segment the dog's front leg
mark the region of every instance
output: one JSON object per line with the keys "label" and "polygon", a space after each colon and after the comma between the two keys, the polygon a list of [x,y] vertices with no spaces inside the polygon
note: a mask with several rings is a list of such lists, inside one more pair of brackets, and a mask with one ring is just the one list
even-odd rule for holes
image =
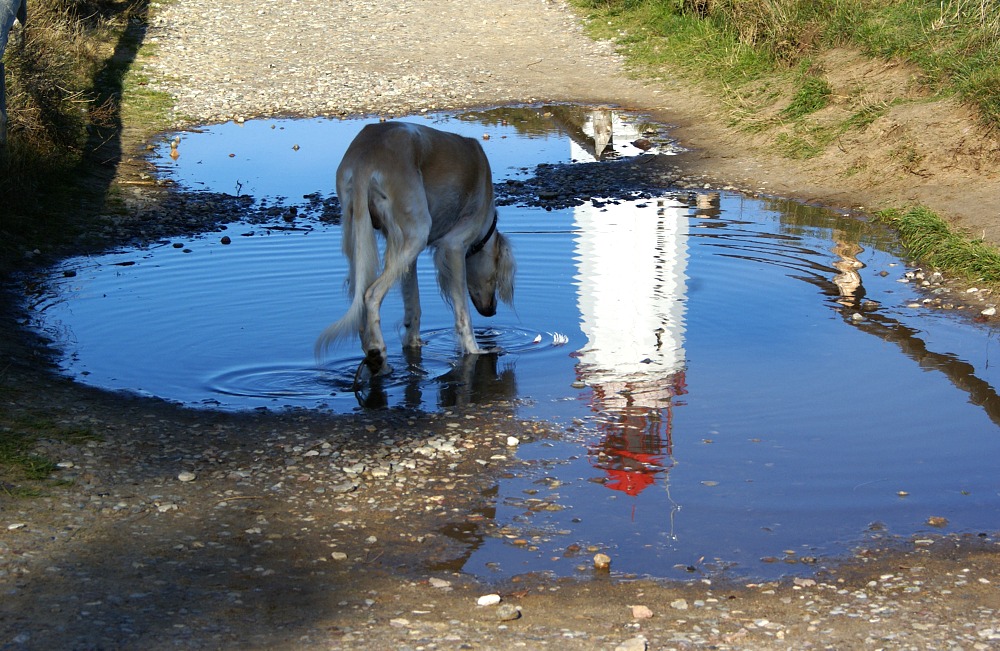
{"label": "dog's front leg", "polygon": [[417,349],[423,345],[420,335],[421,309],[420,304],[416,265],[416,261],[414,261],[402,279],[402,291],[404,303],[404,323],[405,331],[403,339],[403,347]]}
{"label": "dog's front leg", "polygon": [[436,254],[436,263],[438,267],[439,280],[443,292],[451,303],[455,317],[455,330],[463,352],[467,354],[478,354],[482,352],[476,342],[472,329],[470,313],[468,308],[466,272],[465,267],[465,251],[460,249],[440,247]]}

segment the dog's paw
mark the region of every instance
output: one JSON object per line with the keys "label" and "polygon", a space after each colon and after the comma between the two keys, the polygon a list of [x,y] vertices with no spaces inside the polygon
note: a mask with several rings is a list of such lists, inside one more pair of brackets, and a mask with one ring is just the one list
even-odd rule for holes
{"label": "dog's paw", "polygon": [[376,349],[370,349],[367,353],[363,363],[368,369],[372,377],[388,374],[392,372],[392,368],[388,363],[384,351]]}

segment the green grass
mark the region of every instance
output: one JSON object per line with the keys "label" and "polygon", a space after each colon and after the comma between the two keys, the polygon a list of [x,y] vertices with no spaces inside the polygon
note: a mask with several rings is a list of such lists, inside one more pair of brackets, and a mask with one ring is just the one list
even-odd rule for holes
{"label": "green grass", "polygon": [[0,427],[0,494],[27,497],[39,495],[44,487],[59,483],[48,480],[56,469],[56,462],[35,452],[39,440],[45,439],[76,445],[100,439],[88,429],[62,426],[44,417],[34,418],[21,416],[12,419],[4,418]]}
{"label": "green grass", "polygon": [[28,29],[17,28],[21,43],[7,47],[6,59],[9,124],[9,145],[0,154],[0,277],[24,259],[24,251],[39,249],[46,251],[70,242],[88,227],[87,216],[99,213],[116,161],[120,159],[121,134],[128,123],[150,131],[165,128],[170,106],[169,96],[149,90],[134,63],[143,38],[148,12],[148,0],[36,0],[30,4]]}
{"label": "green grass", "polygon": [[968,280],[988,283],[994,286],[1000,285],[1000,254],[995,247],[980,240],[971,239],[952,230],[940,216],[923,207],[916,207],[906,210],[888,210],[877,213],[876,218],[897,230],[903,245],[912,256],[942,271],[963,276]]}
{"label": "green grass", "polygon": [[[941,95],[956,94],[976,108],[985,124],[1000,127],[1000,4],[994,0],[715,0],[699,3],[689,0],[576,0],[576,5],[587,12],[593,35],[602,38],[616,38],[635,69],[681,72],[692,79],[727,86],[745,84],[766,76],[781,77],[823,47],[850,46],[876,58],[901,60],[919,67],[926,88]],[[708,8],[701,12],[694,10],[698,4]]]}
{"label": "green grass", "polygon": [[[861,132],[899,103],[957,97],[974,108],[982,124],[992,129],[1000,128],[1000,3],[995,0],[573,0],[586,15],[593,37],[616,40],[634,72],[646,77],[665,78],[714,90],[728,110],[730,126],[752,133],[771,133],[775,149],[791,159],[806,159],[822,154],[847,132]],[[1000,283],[1000,257],[993,246],[952,232],[941,218],[921,207],[903,211],[888,211],[880,217],[900,230],[904,244],[917,259],[980,282]],[[834,47],[848,47],[872,58],[907,63],[915,68],[924,97],[849,97],[840,106],[849,106],[847,117],[821,112],[831,103],[833,91],[822,70],[812,67],[818,53]],[[922,154],[903,144],[892,154],[902,169],[919,172]]]}
{"label": "green grass", "polygon": [[800,118],[820,110],[829,104],[832,91],[830,84],[821,77],[813,75],[804,75],[799,83],[798,87],[789,105],[781,111],[781,116],[786,119],[793,120]]}

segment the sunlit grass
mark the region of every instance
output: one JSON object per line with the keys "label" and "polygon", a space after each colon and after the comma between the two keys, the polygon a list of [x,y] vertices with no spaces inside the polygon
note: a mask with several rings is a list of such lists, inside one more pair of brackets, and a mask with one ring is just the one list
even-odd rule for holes
{"label": "sunlit grass", "polygon": [[897,230],[903,245],[913,257],[937,269],[959,275],[973,281],[980,281],[1000,286],[1000,251],[981,240],[969,238],[952,230],[940,216],[924,207],[915,207],[907,210],[886,210],[877,214],[877,218]]}
{"label": "sunlit grass", "polygon": [[577,5],[589,13],[592,31],[598,37],[616,39],[636,68],[664,68],[685,74],[694,79],[729,85],[760,79],[764,75],[780,78],[821,47],[851,46],[871,56],[904,61],[920,68],[926,88],[940,94],[956,94],[977,108],[985,124],[1000,125],[1000,2],[981,0],[576,0]]}
{"label": "sunlit grass", "polygon": [[7,47],[6,60],[9,125],[9,145],[0,151],[0,274],[20,262],[24,252],[72,240],[87,225],[69,217],[80,212],[82,200],[94,198],[85,184],[92,171],[108,163],[105,155],[89,161],[94,150],[122,128],[124,118],[151,130],[162,126],[169,111],[169,97],[148,90],[142,77],[133,71],[134,51],[141,43],[148,0],[39,0],[29,3],[28,29],[17,28],[17,43]]}

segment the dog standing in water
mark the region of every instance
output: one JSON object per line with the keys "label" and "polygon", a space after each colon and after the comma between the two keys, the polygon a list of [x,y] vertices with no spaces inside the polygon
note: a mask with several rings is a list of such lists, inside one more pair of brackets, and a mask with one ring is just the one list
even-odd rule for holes
{"label": "dog standing in water", "polygon": [[[365,126],[351,143],[337,171],[336,185],[342,208],[343,250],[349,262],[348,286],[353,300],[345,316],[325,329],[316,342],[317,357],[338,338],[359,334],[367,366],[373,375],[390,372],[380,322],[380,308],[385,295],[394,284],[401,281],[404,303],[404,347],[420,347],[420,309],[416,270],[417,256],[427,247],[435,248],[434,259],[440,291],[454,311],[456,332],[464,354],[482,354],[473,334],[466,296],[467,292],[480,315],[494,316],[498,298],[509,305],[513,299],[515,264],[510,243],[497,229],[498,214],[494,204],[492,174],[484,150],[477,140],[411,123],[387,122]],[[380,266],[376,232],[386,239],[384,263]]]}

